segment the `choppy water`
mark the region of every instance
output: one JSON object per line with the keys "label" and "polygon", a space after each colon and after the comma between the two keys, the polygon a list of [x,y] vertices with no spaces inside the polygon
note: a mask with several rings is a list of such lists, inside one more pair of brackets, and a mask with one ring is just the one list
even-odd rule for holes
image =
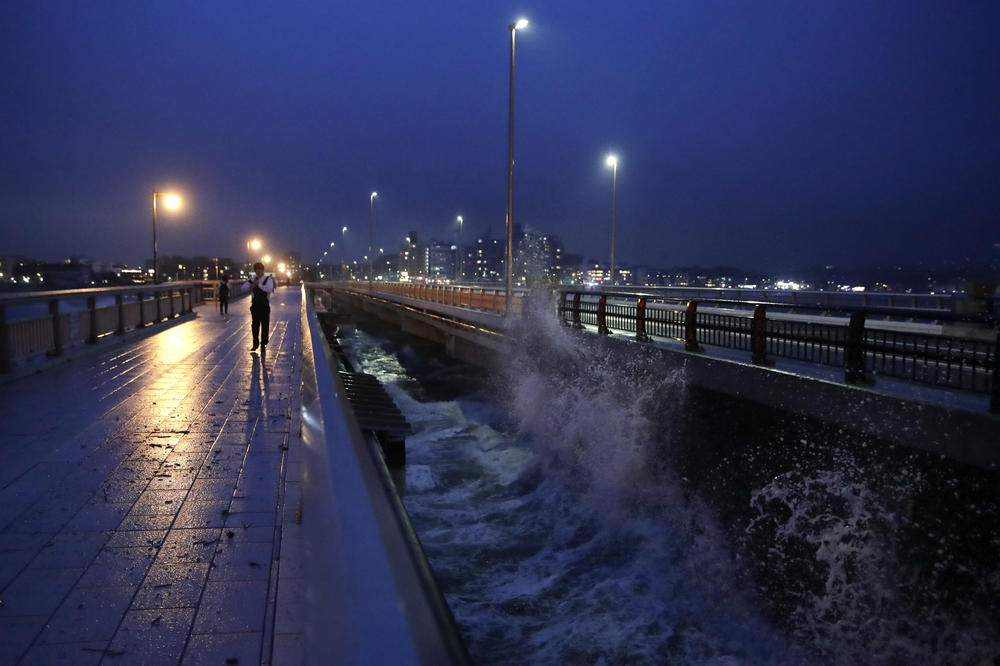
{"label": "choppy water", "polygon": [[997,601],[1000,584],[1000,524],[995,476],[866,442],[829,429],[686,390],[682,374],[662,375],[647,356],[613,360],[571,340],[563,329],[538,322],[515,354],[493,373],[451,362],[401,339],[358,333],[344,344],[363,370],[379,377],[416,431],[408,440],[404,502],[473,657],[479,664],[989,664],[1000,654]]}

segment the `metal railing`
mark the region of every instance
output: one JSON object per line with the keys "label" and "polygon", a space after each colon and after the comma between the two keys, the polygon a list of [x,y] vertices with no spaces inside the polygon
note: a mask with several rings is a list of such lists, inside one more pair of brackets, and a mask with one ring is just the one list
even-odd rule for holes
{"label": "metal railing", "polygon": [[130,330],[157,323],[191,311],[194,305],[204,302],[206,291],[199,280],[143,286],[64,290],[10,294],[0,294],[0,373],[9,372],[17,363],[39,355],[60,356],[66,348],[78,344],[95,344],[106,335],[121,335]]}
{"label": "metal railing", "polygon": [[[504,314],[506,297],[504,285],[447,285],[412,283],[396,283],[377,281],[370,283],[362,281],[345,282],[345,288],[366,292],[391,294],[439,304]],[[511,312],[516,314],[522,311],[524,297],[528,290],[519,288],[512,291]]]}
{"label": "metal railing", "polygon": [[[881,316],[907,317],[905,308],[826,308],[830,316],[794,315],[797,308],[804,312],[815,312],[813,305],[793,306],[787,303],[746,302],[723,299],[687,300],[653,294],[566,289],[560,291],[559,316],[565,324],[581,328],[594,325],[602,335],[613,331],[632,332],[638,340],[649,341],[653,336],[683,341],[688,351],[700,351],[703,345],[747,351],[753,364],[770,365],[772,356],[844,368],[846,382],[871,383],[874,376],[894,377],[920,383],[990,395],[991,411],[1000,411],[1000,336],[987,315],[965,315],[939,311],[935,317],[940,321],[970,326],[963,334],[933,333],[928,326],[900,324],[869,324],[868,317]],[[910,313],[915,317],[922,316],[926,310],[919,309]]]}

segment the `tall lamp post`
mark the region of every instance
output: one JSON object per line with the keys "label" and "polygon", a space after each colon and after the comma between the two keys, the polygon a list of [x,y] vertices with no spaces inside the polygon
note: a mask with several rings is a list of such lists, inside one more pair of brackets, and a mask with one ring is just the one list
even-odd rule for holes
{"label": "tall lamp post", "polygon": [[513,190],[514,150],[514,78],[515,42],[516,30],[526,28],[529,22],[523,18],[514,23],[509,25],[510,37],[509,100],[508,175],[506,221],[506,250],[505,254],[506,274],[505,303],[505,316],[509,316],[511,307],[513,271]]}
{"label": "tall lamp post", "polygon": [[612,154],[607,156],[606,165],[613,168],[613,187],[612,210],[611,242],[610,257],[611,279],[611,286],[614,287],[616,283],[615,269],[616,221],[616,186],[618,158]]}
{"label": "tall lamp post", "polygon": [[162,196],[164,205],[171,210],[179,208],[180,204],[180,198],[174,193],[159,192],[153,189],[152,195],[153,231],[153,280],[154,284],[159,283],[158,270],[158,248],[156,228],[157,212],[157,198]]}
{"label": "tall lamp post", "polygon": [[251,257],[250,252],[252,248],[255,251],[259,249],[261,245],[260,241],[256,239],[247,239],[247,259],[248,275],[252,270]]}
{"label": "tall lamp post", "polygon": [[373,279],[373,265],[372,261],[373,253],[373,217],[374,199],[378,196],[377,192],[373,191],[370,196],[370,204],[369,227],[370,233],[368,259],[368,275],[369,283],[371,283]]}
{"label": "tall lamp post", "polygon": [[462,215],[457,216],[457,221],[459,225],[458,246],[458,282],[462,281],[463,277],[462,234],[464,221]]}
{"label": "tall lamp post", "polygon": [[[344,261],[344,265],[346,265],[348,259],[346,251],[346,233],[348,230],[348,226],[343,226],[341,232],[342,230],[342,254]],[[338,268],[337,272],[339,277],[343,277],[341,269],[341,265],[338,262]]]}

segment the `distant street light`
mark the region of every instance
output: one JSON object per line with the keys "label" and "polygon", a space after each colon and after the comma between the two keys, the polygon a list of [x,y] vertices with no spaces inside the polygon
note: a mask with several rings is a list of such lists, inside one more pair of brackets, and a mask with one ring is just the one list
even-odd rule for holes
{"label": "distant street light", "polygon": [[458,275],[458,281],[461,282],[463,277],[462,264],[463,257],[462,256],[462,233],[464,221],[462,215],[457,216],[457,221],[459,224],[458,247],[459,266]]}
{"label": "distant street light", "polygon": [[508,183],[507,193],[506,228],[506,250],[505,257],[506,269],[505,316],[509,316],[511,307],[513,271],[513,189],[514,151],[514,80],[515,40],[516,30],[526,28],[529,22],[523,18],[514,23],[509,25],[510,36],[509,97]]}
{"label": "distant street light", "polygon": [[264,255],[262,258],[262,261],[265,265],[271,262],[271,257],[268,255]]}
{"label": "distant street light", "polygon": [[611,286],[614,287],[616,283],[615,267],[616,221],[616,188],[617,170],[618,158],[612,154],[607,156],[606,165],[613,168],[613,190],[612,213],[611,242],[610,262],[611,274]]}
{"label": "distant street light", "polygon": [[[373,210],[374,200],[378,195],[378,193],[373,191],[370,196],[370,214],[369,218],[370,236],[368,257],[373,256]],[[371,282],[373,278],[373,268],[371,260],[368,261],[369,282]]]}
{"label": "distant street light", "polygon": [[157,210],[157,198],[162,196],[164,205],[169,209],[173,210],[179,208],[181,204],[180,198],[176,194],[163,192],[158,192],[153,189],[152,194],[153,230],[153,280],[154,284],[159,283],[158,268],[158,248],[156,228]]}

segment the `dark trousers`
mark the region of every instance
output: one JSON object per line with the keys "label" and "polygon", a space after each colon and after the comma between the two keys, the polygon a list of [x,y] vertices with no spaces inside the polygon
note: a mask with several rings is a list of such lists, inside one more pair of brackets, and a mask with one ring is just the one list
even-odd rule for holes
{"label": "dark trousers", "polygon": [[219,302],[220,314],[228,314],[228,296],[219,296]]}
{"label": "dark trousers", "polygon": [[270,310],[269,306],[261,307],[256,307],[252,306],[250,310],[252,320],[251,324],[252,328],[252,336],[253,346],[257,347],[259,342],[263,345],[268,345],[268,340],[269,320]]}

